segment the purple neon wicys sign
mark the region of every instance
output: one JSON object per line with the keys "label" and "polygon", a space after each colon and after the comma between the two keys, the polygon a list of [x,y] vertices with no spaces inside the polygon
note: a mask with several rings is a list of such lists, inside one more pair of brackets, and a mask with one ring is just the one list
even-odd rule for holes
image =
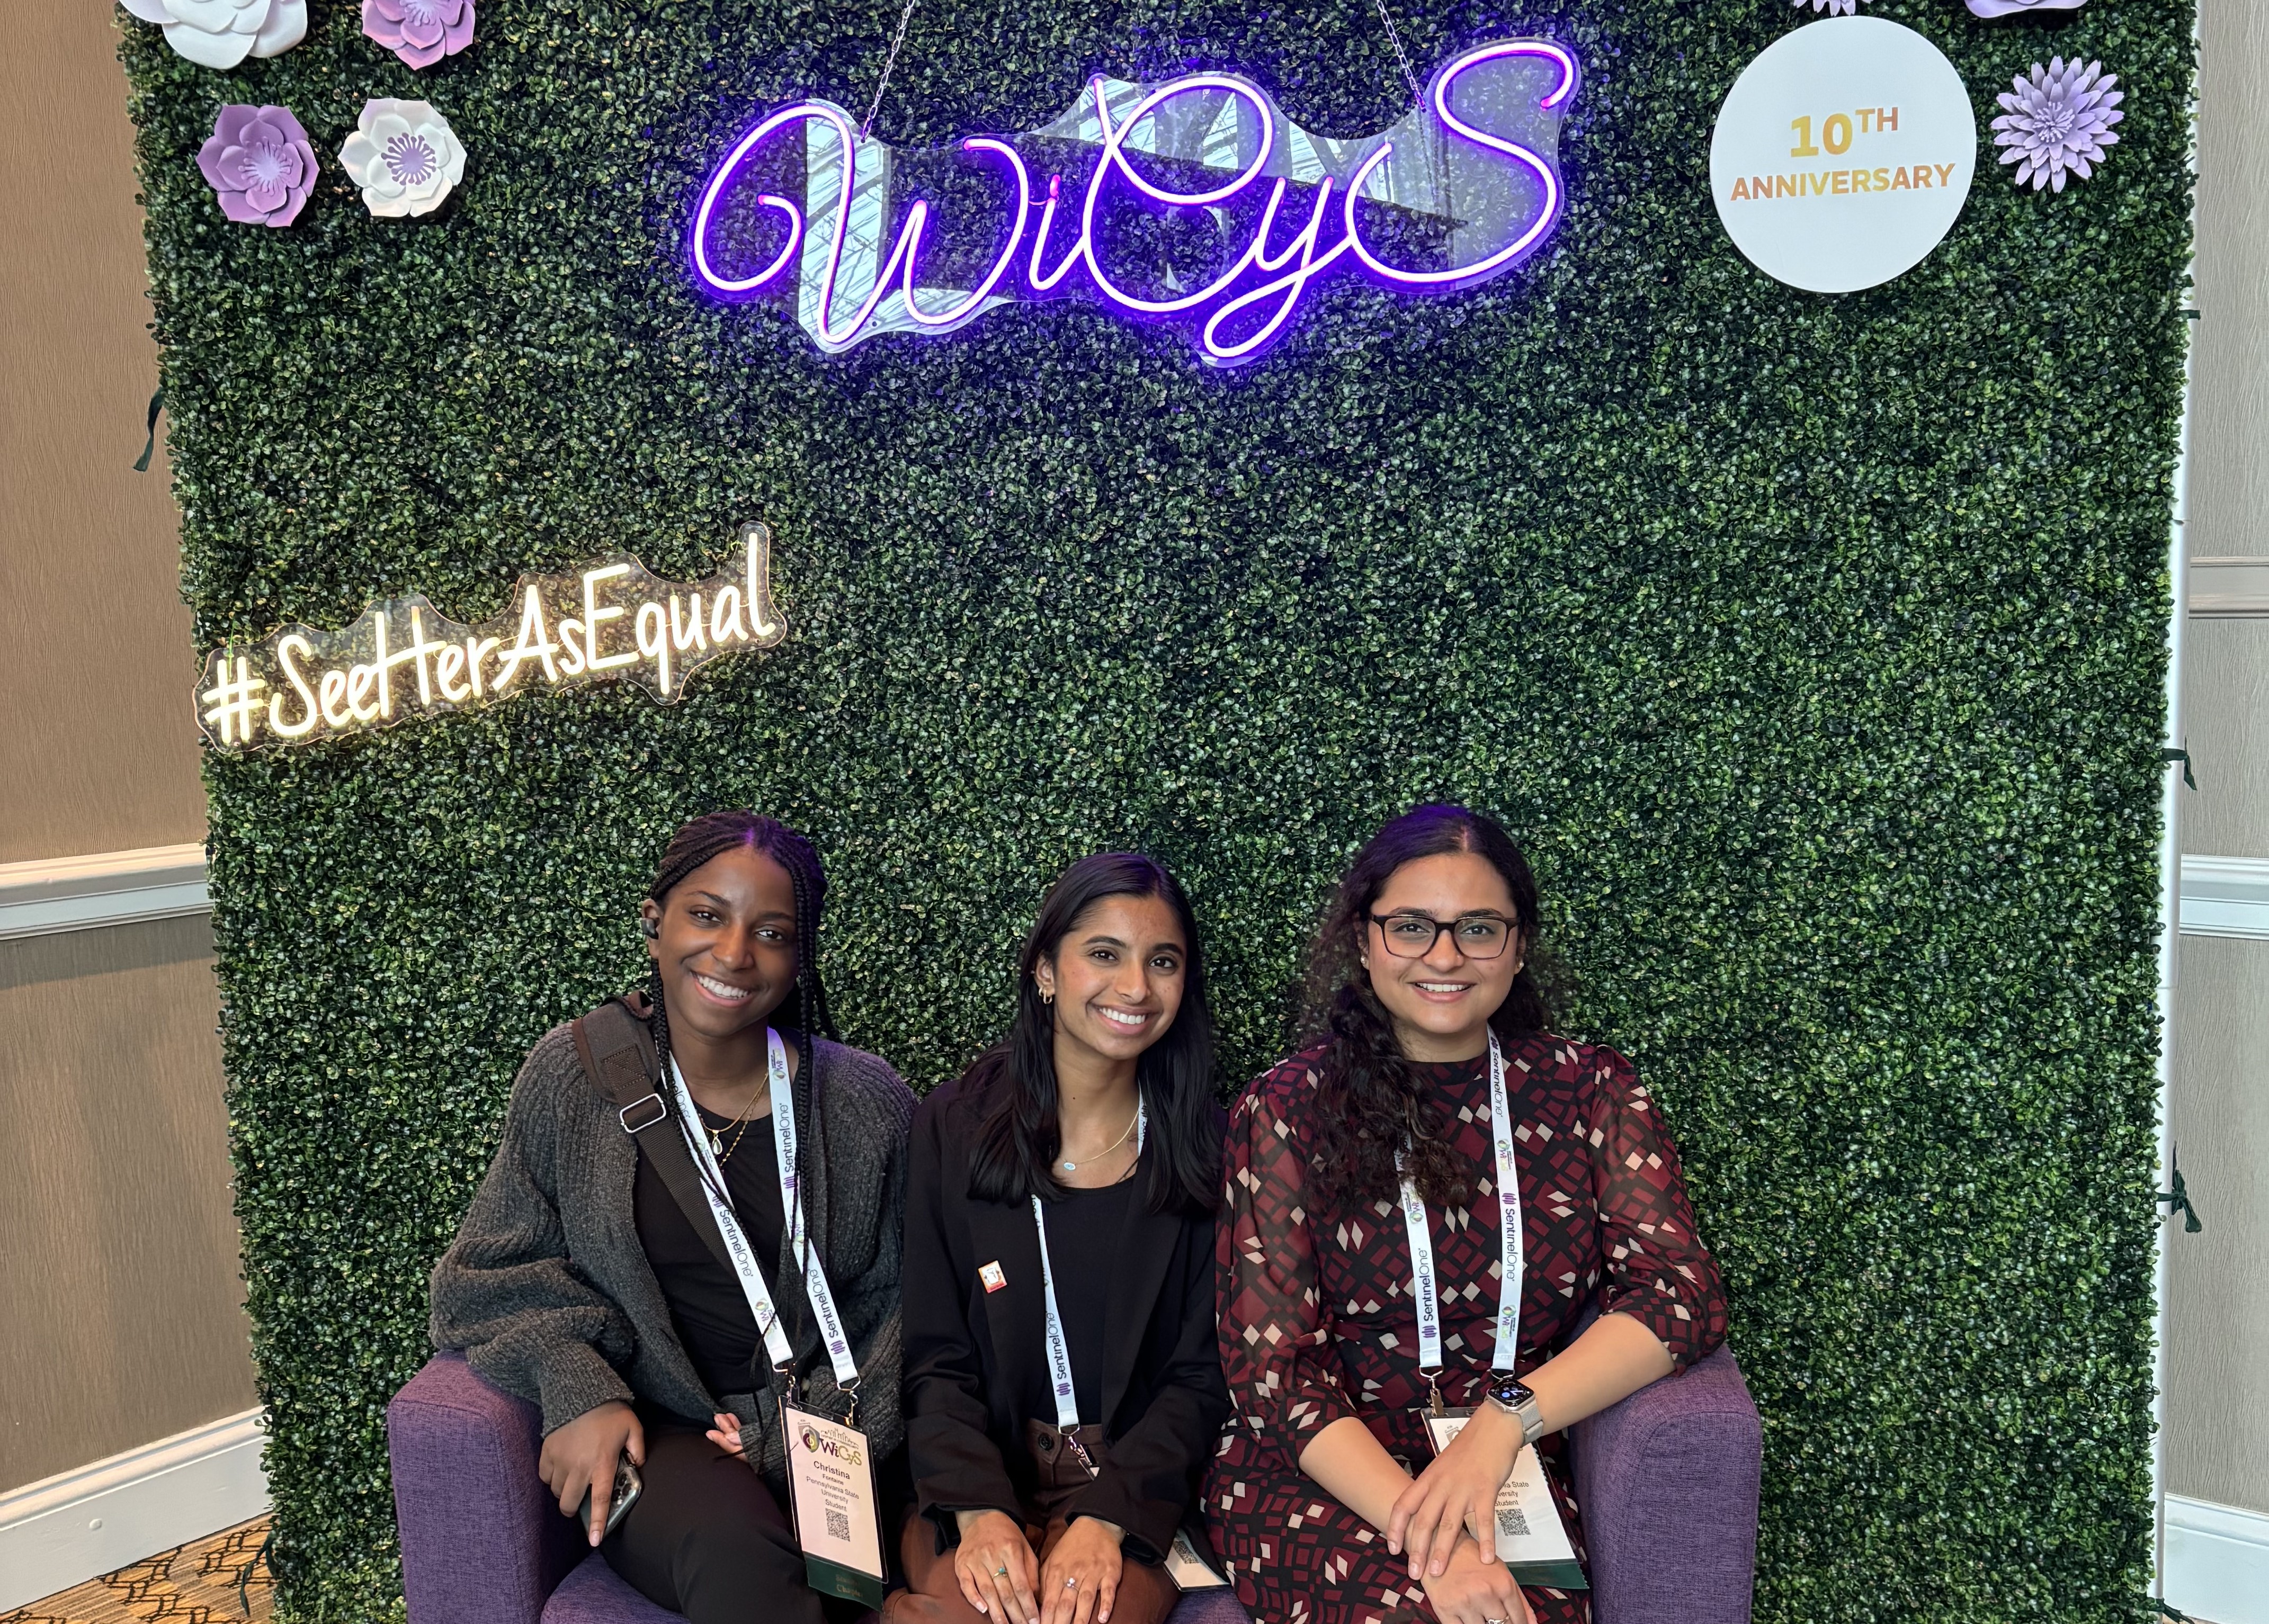
{"label": "purple neon wicys sign", "polygon": [[1557,140],[1580,79],[1574,54],[1548,40],[1512,40],[1474,46],[1437,70],[1417,108],[1385,132],[1341,142],[1311,135],[1287,119],[1263,89],[1236,74],[1199,73],[1147,86],[1097,77],[1062,118],[1020,136],[970,137],[950,151],[904,151],[861,137],[850,114],[831,102],[809,100],[772,111],[740,137],[710,177],[695,213],[689,247],[696,281],[718,299],[743,300],[795,292],[797,321],[818,348],[833,354],[885,332],[943,336],[1008,303],[1081,297],[1131,318],[1181,323],[1211,365],[1250,363],[1284,332],[1312,285],[1345,269],[1404,293],[1446,293],[1505,274],[1547,240],[1563,209]]}

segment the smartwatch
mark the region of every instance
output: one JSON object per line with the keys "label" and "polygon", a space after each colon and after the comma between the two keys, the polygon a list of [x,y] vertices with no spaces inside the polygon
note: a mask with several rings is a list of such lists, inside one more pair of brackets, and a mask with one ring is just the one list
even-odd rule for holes
{"label": "smartwatch", "polygon": [[1510,1372],[1493,1372],[1483,1391],[1489,1403],[1500,1412],[1516,1420],[1521,1428],[1525,1445],[1533,1445],[1546,1431],[1534,1392]]}

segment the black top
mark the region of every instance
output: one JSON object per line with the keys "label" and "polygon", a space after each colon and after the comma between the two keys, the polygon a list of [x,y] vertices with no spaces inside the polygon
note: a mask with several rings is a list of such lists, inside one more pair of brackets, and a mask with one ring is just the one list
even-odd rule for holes
{"label": "black top", "polygon": [[[1068,1190],[1061,1199],[1044,1203],[1050,1266],[1071,1366],[1080,1421],[1085,1425],[1102,1422],[1106,1309],[1116,1270],[1133,1179],[1124,1179],[1105,1187]],[[1058,1414],[1043,1347],[1043,1362],[1030,1369],[1027,1381],[1038,1380],[1026,1395],[1030,1417],[1054,1426]]]}
{"label": "black top", "polygon": [[[1038,1238],[1029,1199],[1003,1203],[975,1197],[967,1185],[982,1102],[967,1077],[934,1090],[919,1106],[910,1142],[903,1259],[904,1393],[909,1449],[922,1514],[934,1523],[940,1551],[958,1539],[953,1511],[988,1507],[1021,1516],[1038,1481],[1024,1429],[1033,1419],[1053,1425]],[[1130,1557],[1156,1563],[1182,1527],[1206,1550],[1197,1487],[1231,1410],[1215,1331],[1215,1215],[1152,1211],[1146,1194],[1151,1148],[1144,1152],[1135,1177],[1106,1190],[1043,1203],[1082,1415],[1102,1425],[1107,1445],[1100,1475],[1061,1508],[1068,1518],[1092,1516],[1123,1527]],[[1202,1129],[1218,1140],[1224,1122],[1216,1110]],[[1116,1204],[1110,1217],[1093,1204]]]}
{"label": "black top", "polygon": [[[745,1393],[763,1390],[762,1340],[738,1277],[710,1250],[641,1148],[632,1200],[639,1240],[669,1309],[674,1327],[698,1374],[713,1393]],[[736,1140],[729,1119],[697,1107],[706,1126],[721,1131],[731,1154],[723,1169],[728,1194],[767,1286],[779,1300],[775,1273],[785,1227],[771,1114],[750,1120]],[[675,1116],[639,1136],[642,1147],[647,1134],[678,1131]]]}

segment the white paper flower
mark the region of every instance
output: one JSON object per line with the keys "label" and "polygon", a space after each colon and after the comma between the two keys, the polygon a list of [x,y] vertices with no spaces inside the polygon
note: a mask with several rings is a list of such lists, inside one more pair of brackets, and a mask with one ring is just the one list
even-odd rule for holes
{"label": "white paper flower", "polygon": [[224,70],[234,67],[248,56],[275,57],[302,41],[307,28],[307,0],[121,0],[121,4],[137,18],[163,26],[168,43],[178,54],[201,65]]}
{"label": "white paper flower", "polygon": [[446,120],[426,101],[381,98],[366,101],[356,132],[349,137],[339,152],[340,162],[360,188],[366,206],[373,216],[396,218],[427,214],[439,208],[462,177],[467,154]]}

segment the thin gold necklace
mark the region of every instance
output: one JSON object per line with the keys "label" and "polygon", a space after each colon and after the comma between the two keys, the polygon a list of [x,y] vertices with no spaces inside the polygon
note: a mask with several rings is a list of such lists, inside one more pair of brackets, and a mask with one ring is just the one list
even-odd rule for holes
{"label": "thin gold necklace", "polygon": [[1132,1134],[1141,1118],[1141,1108],[1138,1102],[1137,1112],[1130,1120],[1125,1131],[1109,1146],[1088,1158],[1084,1164],[1066,1159],[1060,1163],[1064,1171],[1075,1171],[1081,1165],[1088,1164],[1109,1155],[1124,1144]]}
{"label": "thin gold necklace", "polygon": [[[769,1096],[768,1080],[766,1084],[752,1094],[747,1105],[740,1115],[722,1129],[712,1127],[707,1130],[712,1151],[721,1168],[728,1162],[744,1135],[759,1098]],[[724,1145],[721,1136],[725,1131],[734,1131],[734,1136],[730,1148]]]}

